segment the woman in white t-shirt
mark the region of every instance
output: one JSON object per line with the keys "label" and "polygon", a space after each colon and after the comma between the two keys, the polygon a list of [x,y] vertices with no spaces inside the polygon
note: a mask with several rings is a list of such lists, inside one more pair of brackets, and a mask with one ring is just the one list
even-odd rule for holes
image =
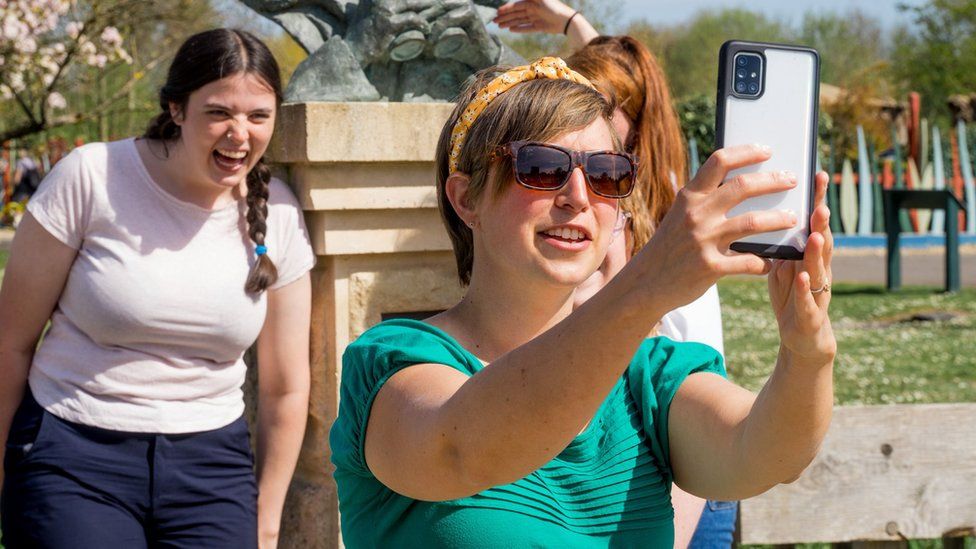
{"label": "woman in white t-shirt", "polygon": [[[307,413],[309,382],[310,267],[315,263],[298,203],[285,184],[272,178],[262,159],[273,131],[281,90],[278,66],[264,43],[246,32],[218,28],[190,37],[177,52],[160,95],[161,111],[142,138],[82,146],[57,164],[32,200],[14,241],[0,296],[0,441],[5,442],[2,511],[3,543],[9,547],[34,546],[57,547],[272,547],[276,545],[282,506],[300,448]],[[260,379],[256,478],[243,411],[244,351],[257,340]],[[35,349],[49,319],[51,326]]]}

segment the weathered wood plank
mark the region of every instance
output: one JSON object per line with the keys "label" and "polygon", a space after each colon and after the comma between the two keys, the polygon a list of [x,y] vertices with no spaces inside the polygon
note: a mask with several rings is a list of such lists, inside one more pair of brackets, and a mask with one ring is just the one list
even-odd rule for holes
{"label": "weathered wood plank", "polygon": [[976,404],[946,404],[942,405],[919,405],[836,407],[830,430],[819,455],[795,484],[779,486],[760,496],[743,502],[741,508],[741,542],[747,544],[779,544],[804,542],[885,541],[942,537],[946,533],[976,527]]}

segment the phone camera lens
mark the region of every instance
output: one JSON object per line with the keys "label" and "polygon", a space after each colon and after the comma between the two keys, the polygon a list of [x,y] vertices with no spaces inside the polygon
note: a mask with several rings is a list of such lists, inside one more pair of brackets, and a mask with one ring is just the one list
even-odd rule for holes
{"label": "phone camera lens", "polygon": [[749,83],[748,88],[749,92],[754,94],[759,92],[759,85],[756,83]]}
{"label": "phone camera lens", "polygon": [[737,58],[736,62],[739,67],[745,67],[747,64],[747,59],[745,56],[741,56]]}
{"label": "phone camera lens", "polygon": [[743,79],[746,78],[747,72],[743,69],[737,69],[736,74],[737,78]]}
{"label": "phone camera lens", "polygon": [[744,93],[746,90],[746,84],[743,82],[737,82],[735,87],[737,92],[740,93]]}

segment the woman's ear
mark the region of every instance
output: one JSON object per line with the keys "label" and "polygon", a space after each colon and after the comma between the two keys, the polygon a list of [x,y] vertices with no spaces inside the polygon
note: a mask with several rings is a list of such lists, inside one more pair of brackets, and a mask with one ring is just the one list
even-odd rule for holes
{"label": "woman's ear", "polygon": [[471,179],[469,175],[459,172],[455,172],[450,175],[445,183],[445,193],[448,199],[458,216],[467,226],[474,227],[477,222],[477,215],[475,212],[470,190]]}
{"label": "woman's ear", "polygon": [[169,102],[169,108],[170,114],[173,121],[176,125],[181,125],[184,120],[184,115],[183,110],[179,104],[173,102]]}

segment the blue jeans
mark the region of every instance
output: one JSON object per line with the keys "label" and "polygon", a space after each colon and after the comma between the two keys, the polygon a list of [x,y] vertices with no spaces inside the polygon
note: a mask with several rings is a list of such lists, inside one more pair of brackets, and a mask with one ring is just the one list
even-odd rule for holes
{"label": "blue jeans", "polygon": [[725,549],[731,547],[735,530],[738,502],[712,501],[708,500],[704,508],[703,512],[692,539],[689,545],[689,549]]}

